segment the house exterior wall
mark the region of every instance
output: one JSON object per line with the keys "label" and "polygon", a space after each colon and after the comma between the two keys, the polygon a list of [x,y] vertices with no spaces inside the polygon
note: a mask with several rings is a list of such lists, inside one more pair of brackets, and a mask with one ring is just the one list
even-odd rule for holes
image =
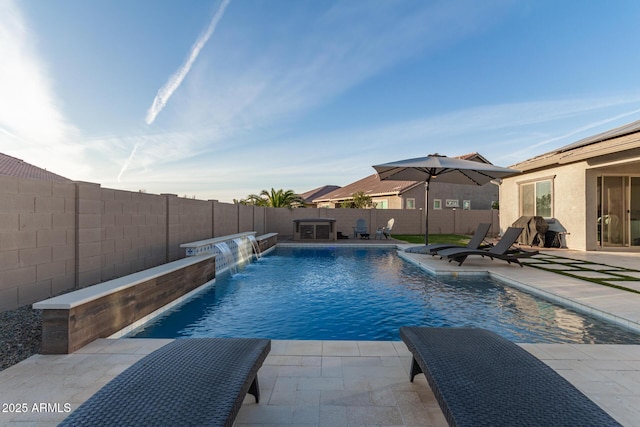
{"label": "house exterior wall", "polygon": [[418,185],[402,194],[400,203],[397,209],[407,209],[407,199],[415,199],[415,210],[423,210],[425,206],[425,190],[424,185]]}
{"label": "house exterior wall", "polygon": [[600,250],[597,234],[598,214],[598,202],[597,181],[600,176],[640,176],[640,164],[637,159],[640,154],[640,150],[628,150],[561,165],[555,165],[526,172],[513,177],[504,179],[500,187],[500,226],[502,230],[509,226],[520,216],[519,203],[519,185],[523,183],[553,178],[553,216],[568,232],[565,237],[567,248],[578,250]]}
{"label": "house exterior wall", "polygon": [[480,186],[442,183],[438,183],[432,182],[430,186],[429,193],[430,207],[433,208],[433,200],[438,199],[442,200],[443,209],[447,209],[445,205],[446,200],[458,200],[459,204],[458,209],[462,209],[464,200],[470,201],[470,205],[472,210],[478,209],[483,210],[488,210],[492,208],[492,203],[499,200],[499,189],[496,184],[490,183]]}
{"label": "house exterior wall", "polygon": [[[587,221],[589,217],[587,209],[587,200],[593,200],[595,204],[596,182],[594,177],[587,179],[587,162],[575,163],[528,172],[509,178],[504,179],[500,187],[500,227],[502,231],[513,224],[521,215],[520,208],[520,184],[547,179],[552,179],[553,185],[553,217],[570,233],[565,236],[567,248],[582,250],[595,249],[595,230],[592,237],[587,238]],[[593,222],[595,228],[595,218],[591,218]]]}
{"label": "house exterior wall", "polygon": [[[456,200],[459,202],[459,208],[462,209],[464,200],[470,201],[471,209],[490,210],[494,201],[498,201],[499,195],[499,190],[496,184],[490,183],[480,186],[432,182],[429,192],[430,208],[433,209],[433,199],[440,199],[444,209],[445,199]],[[425,190],[424,185],[417,185],[399,195],[392,194],[381,196],[372,196],[372,202],[379,203],[386,200],[388,209],[406,209],[406,203],[407,199],[415,199],[415,209],[424,209],[425,203]],[[324,208],[340,208],[340,202],[323,202],[318,204]]]}

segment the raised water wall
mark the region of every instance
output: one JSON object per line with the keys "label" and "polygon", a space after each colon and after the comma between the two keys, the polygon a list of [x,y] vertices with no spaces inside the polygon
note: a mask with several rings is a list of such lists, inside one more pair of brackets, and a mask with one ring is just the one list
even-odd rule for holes
{"label": "raised water wall", "polygon": [[207,254],[216,256],[216,275],[231,268],[232,272],[238,265],[250,262],[255,257],[259,257],[262,252],[267,250],[275,245],[277,241],[277,233],[271,233],[259,236],[256,236],[256,231],[240,233],[208,239],[187,243],[180,245],[185,251],[185,256],[189,257],[194,256],[198,256]]}
{"label": "raised water wall", "polygon": [[119,337],[151,318],[203,289],[203,285],[210,285],[217,274],[227,271],[235,272],[238,265],[250,262],[261,255],[260,242],[271,242],[274,246],[278,235],[272,234],[256,237],[253,231],[182,244],[186,257],[178,260],[35,303],[33,308],[43,310],[43,333],[42,354],[64,354],[73,352],[98,338]]}
{"label": "raised water wall", "polygon": [[98,338],[107,338],[144,319],[151,317],[157,311],[195,291],[202,286],[213,280],[215,276],[215,255],[200,255],[179,260],[42,301],[34,304],[34,308],[43,310],[43,335],[41,353],[46,354],[69,354]]}

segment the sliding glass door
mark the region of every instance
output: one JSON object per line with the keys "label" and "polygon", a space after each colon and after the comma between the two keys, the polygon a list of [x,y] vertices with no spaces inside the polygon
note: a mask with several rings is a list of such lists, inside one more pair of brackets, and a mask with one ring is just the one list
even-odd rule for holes
{"label": "sliding glass door", "polygon": [[607,247],[640,246],[640,177],[616,176],[604,176],[598,178],[598,194],[599,198],[598,209],[598,237],[601,245]]}
{"label": "sliding glass door", "polygon": [[630,223],[630,245],[635,246],[640,246],[640,177],[630,177],[630,213],[629,217]]}

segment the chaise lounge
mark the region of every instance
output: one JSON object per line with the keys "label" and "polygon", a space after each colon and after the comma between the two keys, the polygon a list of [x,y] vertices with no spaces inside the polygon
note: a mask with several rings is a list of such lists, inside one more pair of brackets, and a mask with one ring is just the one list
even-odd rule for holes
{"label": "chaise lounge", "polygon": [[492,426],[595,426],[621,426],[614,419],[551,368],[528,352],[510,341],[490,331],[473,328],[433,328],[404,326],[399,329],[401,337],[413,355],[410,377],[411,383],[417,374],[423,372],[450,426]]}
{"label": "chaise lounge", "polygon": [[501,239],[494,246],[487,250],[480,249],[452,248],[441,250],[436,253],[443,258],[448,258],[449,262],[456,261],[461,266],[468,256],[473,255],[487,256],[492,259],[497,258],[508,262],[509,264],[513,262],[521,266],[523,266],[519,259],[533,256],[538,254],[538,251],[526,251],[519,249],[513,249],[512,247],[522,231],[522,228],[513,227],[509,227],[505,232]]}
{"label": "chaise lounge", "polygon": [[193,338],[189,339],[177,339],[146,356],[120,374],[91,397],[62,422],[60,426],[106,426],[185,425],[232,426],[247,393],[252,394],[259,403],[258,371],[270,350],[271,341],[267,339],[225,338]]}
{"label": "chaise lounge", "polygon": [[436,255],[437,252],[445,249],[454,248],[479,249],[491,227],[491,224],[485,223],[480,223],[471,239],[466,246],[462,246],[453,244],[443,243],[430,244],[426,245],[412,247],[407,249],[406,252],[413,253]]}

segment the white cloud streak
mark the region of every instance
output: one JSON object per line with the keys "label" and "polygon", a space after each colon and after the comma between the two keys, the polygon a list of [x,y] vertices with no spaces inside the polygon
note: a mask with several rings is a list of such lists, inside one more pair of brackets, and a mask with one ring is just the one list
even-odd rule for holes
{"label": "white cloud streak", "polygon": [[141,143],[136,143],[132,151],[127,159],[123,165],[117,177],[117,181],[120,182],[122,176],[126,170],[129,166],[134,157],[137,150]]}
{"label": "white cloud streak", "polygon": [[154,99],[152,104],[147,113],[145,121],[149,125],[153,123],[158,115],[162,110],[175,91],[179,88],[201,51],[214,32],[225,11],[231,0],[223,0],[218,10],[213,17],[211,22],[206,31],[200,36],[192,47],[189,55],[185,63],[172,75],[164,86],[160,88]]}

